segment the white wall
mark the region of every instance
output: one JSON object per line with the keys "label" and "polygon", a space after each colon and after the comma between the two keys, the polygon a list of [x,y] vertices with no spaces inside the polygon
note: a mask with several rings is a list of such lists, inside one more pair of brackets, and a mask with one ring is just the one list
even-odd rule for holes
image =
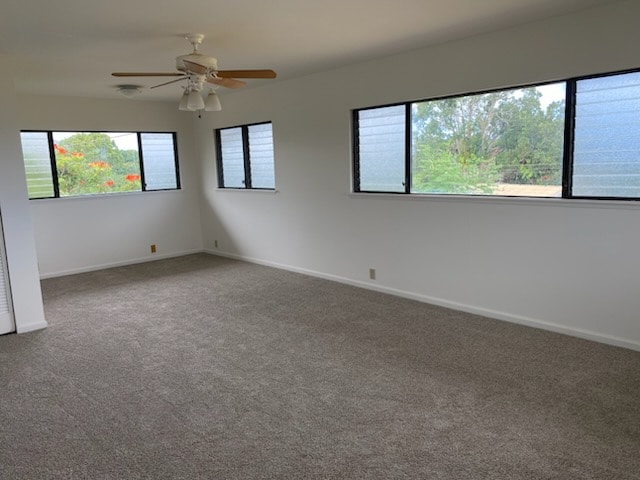
{"label": "white wall", "polygon": [[[176,104],[147,102],[135,99],[109,100],[51,97],[20,97],[20,129],[99,131],[177,131],[182,190],[111,195],[102,197],[72,198],[30,201],[35,234],[40,272],[42,277],[54,276],[196,252],[202,250],[199,208],[199,187],[192,133],[193,114],[178,112]],[[157,253],[151,255],[150,244],[157,244]]]}
{"label": "white wall", "polygon": [[[351,158],[350,111],[355,108],[630,68],[640,67],[636,46],[640,43],[640,2],[631,1],[430,48],[223,96],[223,111],[205,116],[195,127],[201,157],[203,190],[202,221],[204,247],[209,251],[334,279],[512,321],[537,326],[640,350],[640,256],[637,252],[640,236],[640,204],[517,199],[425,198],[351,194]],[[275,142],[277,193],[217,191],[214,161],[213,128],[272,120]],[[368,268],[377,268],[377,281],[368,280]]]}
{"label": "white wall", "polygon": [[[42,306],[42,298],[38,274],[35,245],[27,195],[25,175],[22,157],[18,123],[16,117],[16,97],[11,79],[6,75],[0,75],[0,210],[2,214],[9,280],[12,296],[15,325],[17,332],[24,332],[45,327],[46,323]],[[5,55],[0,55],[0,62],[7,71],[11,71],[12,59]]]}

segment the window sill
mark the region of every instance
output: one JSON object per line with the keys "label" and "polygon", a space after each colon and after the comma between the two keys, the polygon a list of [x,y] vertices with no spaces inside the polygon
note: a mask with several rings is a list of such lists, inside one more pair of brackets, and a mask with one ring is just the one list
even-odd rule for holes
{"label": "window sill", "polygon": [[216,188],[215,190],[216,192],[245,193],[269,194],[276,194],[280,191],[276,189],[257,189],[235,188]]}
{"label": "window sill", "polygon": [[73,201],[99,200],[123,198],[149,198],[147,197],[163,194],[179,194],[185,191],[182,187],[178,189],[154,190],[144,191],[118,192],[101,194],[93,194],[43,198],[37,198],[29,199],[30,202],[41,203],[56,202],[54,203]]}
{"label": "window sill", "polygon": [[557,207],[618,209],[625,209],[636,210],[640,209],[640,201],[634,200],[613,200],[569,199],[550,197],[519,197],[497,196],[451,195],[444,195],[388,193],[369,193],[349,192],[348,196],[355,199],[371,198],[382,199],[390,199],[404,201],[435,202],[459,202],[476,204],[515,205],[529,205],[534,206]]}

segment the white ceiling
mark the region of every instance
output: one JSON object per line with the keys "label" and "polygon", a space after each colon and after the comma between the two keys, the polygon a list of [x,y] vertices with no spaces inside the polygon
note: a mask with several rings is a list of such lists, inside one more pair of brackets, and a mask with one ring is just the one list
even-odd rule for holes
{"label": "white ceiling", "polygon": [[164,81],[156,78],[116,79],[109,74],[114,71],[174,71],[175,57],[190,52],[191,48],[183,36],[189,32],[206,34],[200,52],[217,57],[219,69],[273,68],[278,74],[277,80],[248,80],[246,88],[305,75],[383,56],[581,10],[616,1],[611,0],[253,0],[103,0],[3,0],[0,9],[0,52],[16,58],[13,73],[17,92],[25,93],[117,98],[116,85],[132,82],[145,87],[138,99],[173,100],[181,95],[180,83],[151,90],[145,88]]}

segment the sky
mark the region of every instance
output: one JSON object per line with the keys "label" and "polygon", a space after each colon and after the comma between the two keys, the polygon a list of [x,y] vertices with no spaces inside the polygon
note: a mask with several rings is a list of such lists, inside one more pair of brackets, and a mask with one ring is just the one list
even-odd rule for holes
{"label": "sky", "polygon": [[[109,136],[114,142],[120,150],[138,150],[137,136],[136,133],[126,132],[100,132]],[[58,142],[62,140],[78,133],[88,133],[86,132],[53,132],[54,138],[54,142]]]}
{"label": "sky", "polygon": [[562,100],[565,98],[566,90],[566,84],[567,83],[563,82],[535,87],[543,94],[540,100],[542,108],[546,108],[549,104],[555,101]]}

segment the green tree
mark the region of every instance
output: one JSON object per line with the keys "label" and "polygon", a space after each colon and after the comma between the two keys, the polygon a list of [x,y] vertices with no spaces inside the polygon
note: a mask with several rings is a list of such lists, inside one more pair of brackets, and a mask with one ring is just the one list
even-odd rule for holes
{"label": "green tree", "polygon": [[412,191],[419,193],[446,193],[469,194],[491,194],[494,183],[500,178],[494,164],[470,154],[463,163],[459,157],[446,150],[434,150],[427,144],[420,144],[414,154],[414,162],[412,182]]}
{"label": "green tree", "polygon": [[499,178],[495,168],[495,157],[498,150],[497,143],[500,133],[497,118],[500,104],[508,99],[508,92],[495,92],[490,94],[452,98],[415,104],[413,114],[413,159],[414,163],[412,185],[414,191],[425,192],[464,193],[491,193],[492,186]]}
{"label": "green tree", "polygon": [[561,170],[564,116],[564,101],[551,103],[544,111],[540,103],[541,93],[535,89],[523,89],[522,96],[512,99],[501,106],[499,117],[502,124],[500,137],[497,142],[498,150],[496,161],[503,176],[502,180],[506,183],[531,184],[560,184]]}
{"label": "green tree", "polygon": [[504,91],[424,102],[414,104],[412,132],[413,148],[413,174],[412,183],[414,191],[439,191],[453,193],[490,193],[497,183],[558,184],[562,154],[564,102],[551,103],[545,111],[541,105],[541,93],[532,87],[510,91]]}
{"label": "green tree", "polygon": [[415,104],[414,115],[413,133],[416,144],[429,143],[460,157],[463,162],[470,156],[490,158],[496,155],[496,141],[500,134],[497,118],[500,105],[508,99],[510,93],[502,91],[480,95],[476,95],[425,102]]}
{"label": "green tree", "polygon": [[123,162],[123,158],[122,154],[118,147],[108,135],[104,133],[78,133],[64,139],[59,142],[59,146],[64,148],[69,151],[82,153],[87,162],[104,161],[108,160],[113,163]]}

